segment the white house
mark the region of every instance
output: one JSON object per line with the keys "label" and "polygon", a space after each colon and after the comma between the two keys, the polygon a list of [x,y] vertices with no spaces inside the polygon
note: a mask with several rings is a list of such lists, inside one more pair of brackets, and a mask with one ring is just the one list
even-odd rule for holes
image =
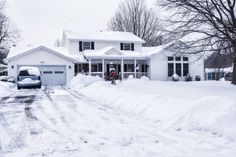
{"label": "white house", "polygon": [[22,66],[34,66],[39,67],[42,75],[42,81],[44,85],[64,85],[77,74],[82,72],[93,76],[97,75],[103,78],[109,77],[109,69],[111,62],[122,79],[124,79],[131,75],[135,78],[139,78],[143,76],[146,76],[153,80],[170,80],[171,76],[175,73],[179,75],[181,79],[189,73],[193,76],[200,75],[202,79],[204,76],[204,67],[203,60],[196,55],[188,55],[185,53],[176,53],[175,50],[176,45],[183,44],[182,42],[176,42],[156,47],[142,47],[142,45],[145,41],[131,33],[125,32],[108,32],[86,33],[81,33],[67,30],[63,32],[62,43],[62,47],[48,47],[44,46],[20,48],[15,47],[10,51],[8,56],[5,60],[8,65],[8,76],[16,78],[18,73],[18,69]]}

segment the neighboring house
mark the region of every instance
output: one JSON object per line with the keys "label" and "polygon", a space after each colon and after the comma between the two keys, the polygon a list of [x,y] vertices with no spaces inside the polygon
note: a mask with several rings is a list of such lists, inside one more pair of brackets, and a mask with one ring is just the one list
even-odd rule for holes
{"label": "neighboring house", "polygon": [[205,76],[206,78],[204,79],[209,80],[218,80],[222,78],[226,78],[230,76],[231,75],[233,71],[233,67],[230,67],[226,68],[206,68],[205,71]]}
{"label": "neighboring house", "polygon": [[32,48],[33,47],[28,47],[25,49],[21,49],[16,47],[11,50],[5,62],[8,63],[8,75],[17,78],[18,69],[22,66],[38,66],[42,74],[42,81],[44,85],[64,85],[78,73],[83,73],[94,76],[97,75],[103,78],[109,77],[109,69],[112,62],[117,72],[122,79],[124,79],[131,75],[135,78],[141,78],[142,76],[146,76],[153,80],[170,80],[172,75],[176,73],[182,78],[189,73],[193,76],[200,75],[203,79],[204,75],[204,65],[203,60],[196,55],[179,55],[183,53],[177,53],[174,51],[179,44],[183,42],[176,42],[156,47],[142,47],[142,45],[145,41],[131,33],[125,32],[108,32],[86,33],[80,33],[73,31],[64,31],[62,39],[62,47],[52,47],[40,46]]}
{"label": "neighboring house", "polygon": [[7,65],[1,64],[0,62],[0,76],[8,74],[7,73]]}

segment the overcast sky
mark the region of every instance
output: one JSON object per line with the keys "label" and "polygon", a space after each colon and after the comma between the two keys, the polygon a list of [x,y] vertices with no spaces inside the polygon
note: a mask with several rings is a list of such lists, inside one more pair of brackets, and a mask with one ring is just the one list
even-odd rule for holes
{"label": "overcast sky", "polygon": [[[6,10],[7,14],[15,24],[21,31],[22,40],[21,45],[25,45],[32,44],[30,45],[47,44],[53,44],[57,38],[61,38],[63,29],[72,29],[84,32],[105,30],[107,23],[118,7],[118,5],[121,0],[7,0],[7,6]],[[154,0],[146,0],[149,6],[153,5]]]}

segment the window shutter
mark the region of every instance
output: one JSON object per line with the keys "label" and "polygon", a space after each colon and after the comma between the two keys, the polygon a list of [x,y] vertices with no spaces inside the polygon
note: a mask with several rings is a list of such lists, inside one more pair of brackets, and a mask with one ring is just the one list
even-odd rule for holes
{"label": "window shutter", "polygon": [[134,51],[134,43],[131,43],[131,50]]}
{"label": "window shutter", "polygon": [[79,41],[79,51],[82,52],[83,51],[82,42],[83,41]]}
{"label": "window shutter", "polygon": [[120,43],[120,50],[123,50],[123,43]]}
{"label": "window shutter", "polygon": [[91,42],[91,49],[94,50],[94,42]]}

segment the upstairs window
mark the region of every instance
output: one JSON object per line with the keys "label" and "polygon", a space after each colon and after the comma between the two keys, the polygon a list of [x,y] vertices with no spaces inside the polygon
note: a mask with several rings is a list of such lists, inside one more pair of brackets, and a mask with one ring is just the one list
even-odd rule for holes
{"label": "upstairs window", "polygon": [[120,46],[120,50],[130,51],[134,51],[134,43],[121,43]]}
{"label": "upstairs window", "polygon": [[177,61],[181,61],[181,57],[175,57],[176,62]]}
{"label": "upstairs window", "polygon": [[188,61],[188,57],[183,57],[183,61]]}
{"label": "upstairs window", "polygon": [[173,61],[174,59],[174,57],[170,57],[169,55],[168,60],[169,61]]}
{"label": "upstairs window", "polygon": [[90,50],[91,48],[91,42],[83,42],[83,50]]}
{"label": "upstairs window", "polygon": [[85,41],[87,42],[80,41],[79,44],[79,51],[81,52],[85,50],[94,50],[94,42],[89,42]]}

